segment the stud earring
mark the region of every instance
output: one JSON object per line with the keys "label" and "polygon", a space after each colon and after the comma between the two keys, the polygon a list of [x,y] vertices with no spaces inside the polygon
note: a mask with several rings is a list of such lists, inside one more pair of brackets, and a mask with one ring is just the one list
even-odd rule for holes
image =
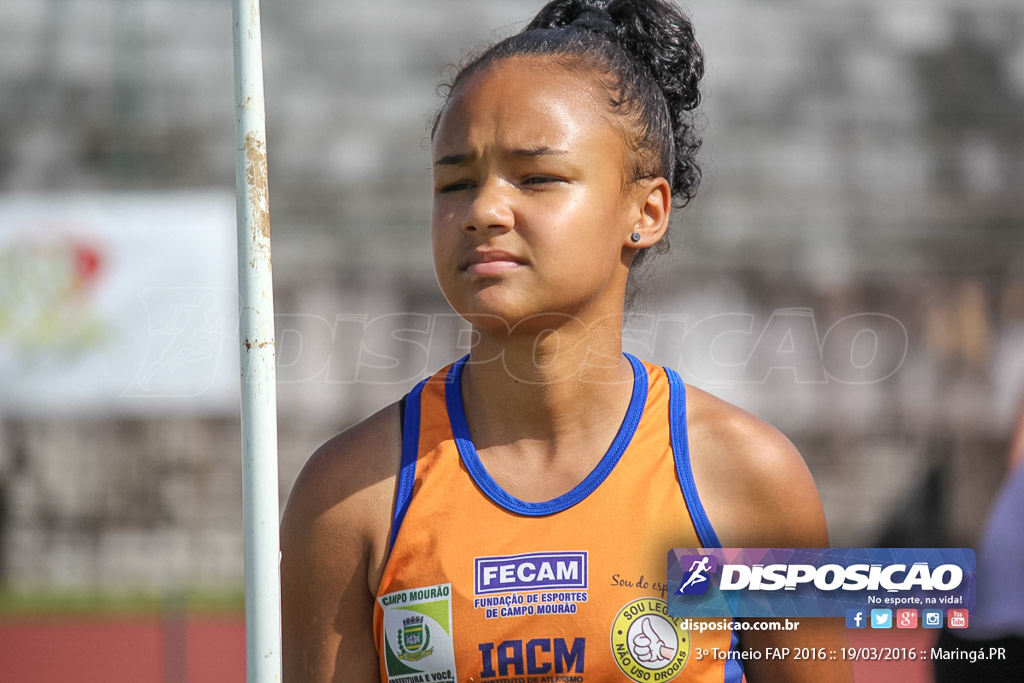
{"label": "stud earring", "polygon": [[642,236],[640,232],[633,232],[630,237],[631,241],[634,243],[638,243],[642,238]]}

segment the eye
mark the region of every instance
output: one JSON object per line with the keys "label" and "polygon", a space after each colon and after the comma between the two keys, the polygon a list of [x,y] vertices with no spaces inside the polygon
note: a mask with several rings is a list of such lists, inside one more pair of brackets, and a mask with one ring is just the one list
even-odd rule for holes
{"label": "eye", "polygon": [[522,185],[535,186],[541,186],[549,184],[555,184],[564,182],[563,179],[555,176],[543,175],[539,175],[535,176],[529,176],[522,181]]}
{"label": "eye", "polygon": [[472,187],[472,183],[468,181],[458,181],[441,185],[437,188],[436,192],[442,194],[456,192],[462,190],[468,189]]}

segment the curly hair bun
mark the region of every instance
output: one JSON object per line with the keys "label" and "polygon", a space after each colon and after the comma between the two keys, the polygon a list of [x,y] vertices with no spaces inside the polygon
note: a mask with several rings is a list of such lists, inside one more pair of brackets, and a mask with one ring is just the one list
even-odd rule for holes
{"label": "curly hair bun", "polygon": [[704,73],[704,55],[695,38],[692,24],[676,5],[664,0],[554,0],[541,9],[523,31],[570,28],[601,36],[617,45],[655,81],[664,99],[672,132],[673,149],[670,174],[666,174],[675,192],[685,203],[695,195],[701,174],[695,160],[700,143],[695,130],[694,111],[701,102],[699,83]]}

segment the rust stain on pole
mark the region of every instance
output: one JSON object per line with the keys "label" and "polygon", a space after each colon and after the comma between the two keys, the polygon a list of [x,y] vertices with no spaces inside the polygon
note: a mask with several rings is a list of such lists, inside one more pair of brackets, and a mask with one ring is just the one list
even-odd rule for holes
{"label": "rust stain on pole", "polygon": [[251,340],[247,338],[243,342],[246,350],[261,349],[269,347],[275,347],[275,340],[273,339],[261,341]]}
{"label": "rust stain on pole", "polygon": [[246,168],[246,175],[249,192],[249,199],[252,206],[252,223],[253,237],[257,247],[269,251],[270,243],[269,197],[266,147],[264,141],[253,132],[249,132],[244,139],[244,148],[247,161]]}

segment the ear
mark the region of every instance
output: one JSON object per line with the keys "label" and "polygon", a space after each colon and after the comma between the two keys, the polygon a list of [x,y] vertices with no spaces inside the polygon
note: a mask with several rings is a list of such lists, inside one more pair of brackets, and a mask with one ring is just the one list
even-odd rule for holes
{"label": "ear", "polygon": [[[671,190],[666,178],[641,179],[632,193],[635,219],[629,232],[624,236],[623,245],[628,248],[640,250],[657,244],[668,230],[671,210]],[[639,234],[640,240],[633,241],[633,234]]]}

